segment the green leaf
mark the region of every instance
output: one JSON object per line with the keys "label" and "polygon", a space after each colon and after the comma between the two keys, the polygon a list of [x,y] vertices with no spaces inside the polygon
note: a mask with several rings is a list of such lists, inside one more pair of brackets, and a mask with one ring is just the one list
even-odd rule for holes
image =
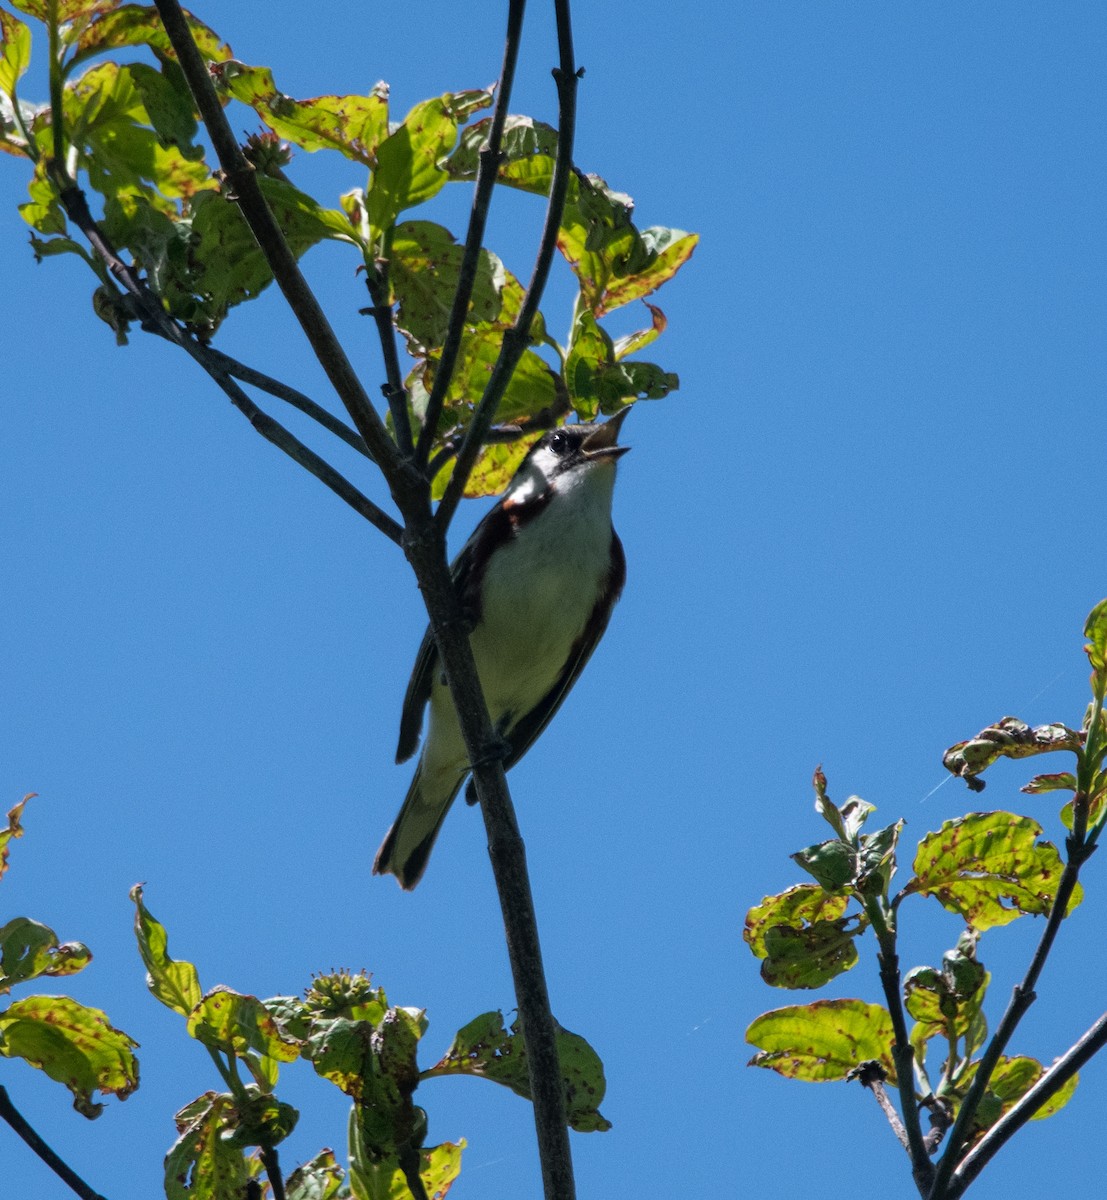
{"label": "green leaf", "polygon": [[984,783],[976,777],[1001,757],[1017,759],[1060,750],[1079,751],[1083,745],[1083,734],[1058,723],[1032,728],[1015,717],[1004,717],[994,725],[983,730],[972,739],[958,743],[948,749],[943,756],[943,763],[950,772],[963,778],[974,791],[983,790]]}
{"label": "green leaf", "polygon": [[[1032,1089],[1045,1074],[1045,1068],[1038,1060],[1026,1056],[1003,1057],[997,1063],[989,1082],[985,1097],[976,1119],[977,1128],[981,1131],[994,1124]],[[1078,1075],[1074,1074],[1030,1119],[1039,1120],[1053,1115],[1069,1102],[1078,1084]],[[977,1063],[958,1083],[966,1088],[974,1076]]]}
{"label": "green leaf", "polygon": [[40,233],[51,235],[64,234],[67,229],[66,218],[59,201],[59,194],[55,184],[45,173],[45,162],[41,161],[36,165],[34,174],[28,188],[32,201],[19,206],[19,211],[24,220]]}
{"label": "green leaf", "polygon": [[807,1005],[785,1007],[762,1014],[746,1030],[746,1041],[760,1049],[748,1064],[771,1069],[786,1077],[815,1082],[843,1080],[864,1062],[877,1061],[882,1065],[890,1081],[896,1082],[891,1050],[894,1035],[890,1015],[883,1007],[854,999],[814,1001]]}
{"label": "green leaf", "polygon": [[768,930],[778,925],[803,926],[820,921],[834,921],[844,915],[850,899],[845,895],[832,895],[817,884],[798,884],[777,895],[764,897],[760,904],[751,908],[746,915],[743,937],[756,957],[764,958],[769,954],[764,942]]}
{"label": "green leaf", "polygon": [[143,889],[139,884],[131,890],[130,897],[136,907],[135,930],[139,951],[147,970],[147,986],[158,1000],[186,1018],[200,1001],[202,994],[196,969],[192,963],[174,960],[167,954],[167,934],[165,929],[149,912],[142,901]]}
{"label": "green leaf", "polygon": [[[516,1020],[509,1030],[505,1027],[502,1013],[496,1010],[477,1017],[458,1032],[445,1056],[432,1068],[422,1073],[422,1078],[451,1074],[471,1075],[495,1081],[529,1100],[531,1095],[524,1043]],[[567,1122],[578,1132],[603,1131],[610,1129],[610,1123],[597,1111],[606,1091],[602,1062],[584,1038],[558,1027],[557,1042],[565,1092]]]}
{"label": "green leaf", "polygon": [[31,45],[31,31],[26,24],[4,10],[0,10],[0,92],[11,97],[19,79],[23,76],[30,63]]}
{"label": "green leaf", "polygon": [[21,820],[24,808],[27,802],[34,797],[35,793],[28,793],[7,812],[7,826],[0,830],[0,879],[6,873],[9,863],[9,842],[24,835]]}
{"label": "green leaf", "polygon": [[123,1100],[138,1087],[138,1064],[133,1052],[136,1042],[110,1024],[106,1014],[63,996],[30,996],[13,1001],[0,1016],[0,1055],[22,1058],[71,1090],[76,1110],[88,1118],[98,1117],[104,1105],[93,1101],[93,1093],[114,1094]]}
{"label": "green leaf", "polygon": [[[1023,914],[1045,915],[1051,907],[1064,866],[1055,847],[1050,842],[1036,842],[1043,829],[1031,819],[1004,812],[972,814],[944,824],[938,832],[926,835],[920,842],[914,865],[915,877],[907,884],[907,891],[934,896],[946,909],[958,913],[973,929],[982,930],[1008,923]],[[1083,893],[1078,884],[1065,915],[1079,903]]]}
{"label": "green leaf", "polygon": [[[397,225],[392,238],[389,276],[397,304],[396,325],[407,337],[412,353],[421,353],[441,347],[444,342],[464,251],[447,229],[430,221],[411,221]],[[498,257],[482,249],[479,256],[467,324],[494,324],[500,316],[508,274]]]}
{"label": "green leaf", "polygon": [[[503,492],[519,467],[529,448],[541,434],[537,433],[510,443],[490,444],[482,448],[466,483],[463,495],[467,498],[478,498],[497,495]],[[451,478],[456,460],[452,459],[436,475],[432,484],[432,499],[441,499]]]}
{"label": "green leaf", "polygon": [[905,1007],[912,1018],[920,1024],[937,1027],[927,1037],[949,1030],[958,1038],[965,1037],[976,1021],[985,997],[990,976],[980,964],[973,963],[979,972],[975,987],[968,987],[964,980],[959,987],[947,972],[927,967],[913,969],[904,978]]}
{"label": "green leaf", "polygon": [[[873,833],[859,838],[860,864],[857,883],[858,889],[868,895],[886,895],[896,870],[896,850],[899,836],[906,822],[902,819]],[[871,812],[874,808],[862,801],[857,801]]]}
{"label": "green leaf", "polygon": [[224,1134],[235,1127],[237,1115],[232,1095],[207,1092],[178,1112],[175,1118],[179,1136],[166,1157],[164,1180],[167,1200],[228,1200],[244,1195],[249,1172],[243,1151]]}
{"label": "green leaf", "polygon": [[53,930],[35,921],[20,916],[0,927],[0,992],[9,992],[12,986],[44,975],[59,976],[75,974],[84,968],[92,958],[91,952],[83,944],[76,942],[60,944]]}
{"label": "green leaf", "polygon": [[852,886],[856,880],[860,864],[859,854],[853,847],[839,840],[834,839],[808,847],[790,856],[797,864],[815,878],[818,883],[828,891],[835,892]]}
{"label": "green leaf", "polygon": [[1107,670],[1107,597],[1092,609],[1085,622],[1084,635],[1088,640],[1084,648],[1095,671],[1101,673]]}
{"label": "green leaf", "polygon": [[392,131],[377,147],[376,162],[366,195],[366,207],[370,223],[378,231],[388,230],[400,212],[428,200],[439,191],[448,178],[442,164],[457,140],[458,120],[466,120],[473,110],[491,105],[493,93],[489,90],[448,94],[422,102],[412,109],[398,128]]}
{"label": "green leaf", "polygon": [[[93,55],[125,47],[149,46],[162,60],[176,61],[176,55],[155,8],[145,5],[105,5],[99,6],[106,10],[93,21],[82,27],[73,45],[76,52],[66,65],[67,74]],[[186,13],[186,19],[193,38],[201,54],[206,60],[218,62],[230,57],[231,51],[208,26]]]}
{"label": "green leaf", "polygon": [[216,82],[232,97],[250,106],[273,132],[310,152],[329,148],[368,167],[375,166],[377,148],[388,136],[388,85],[380,81],[367,96],[332,95],[296,100],[278,91],[270,69],[263,67],[252,67],[232,60],[223,63],[212,72]]}
{"label": "green leaf", "polygon": [[578,314],[564,369],[566,385],[574,409],[586,420],[592,420],[598,413],[613,414],[634,400],[662,398],[680,385],[677,377],[654,364],[632,361],[618,361],[614,344],[608,334],[599,325],[592,313],[585,309]]}
{"label": "green leaf", "polygon": [[[351,1138],[352,1146],[349,1177],[350,1193],[356,1200],[410,1200],[412,1194],[397,1154],[373,1155],[363,1150],[357,1143],[356,1136]],[[455,1143],[445,1143],[432,1147],[417,1148],[419,1174],[426,1194],[432,1200],[442,1200],[460,1172],[461,1154],[466,1144],[464,1140]]]}
{"label": "green leaf", "polygon": [[286,1200],[335,1200],[345,1180],[345,1172],[335,1158],[333,1151],[325,1149],[308,1162],[297,1167],[286,1181],[285,1190]]}
{"label": "green leaf", "polygon": [[767,897],[747,914],[743,935],[755,955],[765,960],[761,969],[762,979],[771,986],[791,988],[816,988],[854,966],[858,958],[854,940],[868,924],[862,914],[843,918],[849,899],[848,895],[832,895],[818,885],[801,884],[775,896]]}
{"label": "green leaf", "polygon": [[250,1051],[281,1062],[292,1062],[300,1056],[300,1042],[284,1037],[276,1021],[257,997],[238,993],[221,985],[205,994],[189,1015],[187,1027],[189,1034],[205,1045],[245,1058]]}

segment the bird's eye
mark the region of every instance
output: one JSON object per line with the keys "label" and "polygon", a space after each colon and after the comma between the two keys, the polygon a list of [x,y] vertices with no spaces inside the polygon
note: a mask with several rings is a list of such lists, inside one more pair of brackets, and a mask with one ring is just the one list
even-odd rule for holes
{"label": "bird's eye", "polygon": [[566,434],[562,432],[555,432],[550,439],[550,447],[556,454],[563,455],[570,449],[570,441]]}

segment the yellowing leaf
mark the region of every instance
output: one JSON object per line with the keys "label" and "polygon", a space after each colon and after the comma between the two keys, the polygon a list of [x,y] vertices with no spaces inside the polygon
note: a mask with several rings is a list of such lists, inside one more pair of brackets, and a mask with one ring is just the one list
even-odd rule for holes
{"label": "yellowing leaf", "polygon": [[842,1080],[865,1061],[877,1061],[882,1065],[890,1080],[896,1082],[891,1050],[894,1037],[890,1014],[882,1007],[854,999],[813,1002],[807,1005],[785,1007],[762,1014],[746,1030],[746,1041],[760,1049],[748,1064],[774,1070],[786,1077],[815,1082]]}
{"label": "yellowing leaf", "polygon": [[186,1017],[200,1001],[202,995],[196,969],[192,963],[174,960],[167,954],[167,934],[165,928],[149,912],[142,901],[143,889],[141,885],[136,885],[129,895],[136,907],[135,931],[140,953],[147,970],[147,985],[156,998],[168,1007]]}
{"label": "yellowing leaf", "polygon": [[[1036,842],[1043,829],[1031,819],[1004,812],[973,814],[945,823],[938,832],[926,835],[920,842],[914,864],[915,878],[908,882],[907,891],[934,896],[944,907],[959,914],[976,931],[1006,924],[1024,914],[1043,915],[1049,912],[1064,868],[1056,848],[1049,842]],[[1077,886],[1065,915],[1079,903],[1083,893]]]}
{"label": "yellowing leaf", "polygon": [[91,1099],[96,1091],[124,1099],[138,1087],[138,1065],[132,1050],[138,1044],[110,1024],[106,1014],[63,996],[30,996],[14,1001],[0,1016],[0,1053],[9,1058],[20,1057],[70,1089],[74,1098],[74,1107],[87,1118],[99,1116],[103,1106]]}

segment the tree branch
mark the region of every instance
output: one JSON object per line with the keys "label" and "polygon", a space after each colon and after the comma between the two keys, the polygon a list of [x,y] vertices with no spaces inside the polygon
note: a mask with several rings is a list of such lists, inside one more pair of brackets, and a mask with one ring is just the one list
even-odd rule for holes
{"label": "tree branch", "polygon": [[197,48],[177,0],[154,0],[232,193],[294,315],[299,322],[317,358],[350,415],[372,458],[380,464],[391,487],[402,470],[402,461],[379,416],[369,400],[330,324],[303,276],[295,258],[260,189],[255,170],[242,153],[224,113],[207,68]]}
{"label": "tree branch", "polygon": [[361,436],[332,413],[298,390],[254,368],[211,346],[203,346],[205,356],[219,366],[228,375],[282,400],[315,421],[359,453],[371,461],[371,457]]}
{"label": "tree branch", "polygon": [[559,50],[559,66],[554,71],[559,103],[558,143],[545,222],[531,279],[515,323],[504,335],[500,351],[481,399],[474,413],[458,455],[454,470],[436,514],[436,520],[442,531],[448,527],[488,432],[495,419],[497,408],[516,367],[529,342],[529,331],[543,294],[556,246],[571,176],[576,112],[576,94],[579,78],[574,55],[569,0],[554,0]]}
{"label": "tree branch", "polygon": [[272,1146],[259,1146],[260,1157],[272,1190],[273,1200],[285,1200],[285,1192],[284,1181],[279,1162],[278,1150]]}
{"label": "tree branch", "polygon": [[1075,1075],[1077,1071],[1107,1044],[1107,1014],[1103,1014],[1073,1046],[1045,1072],[1040,1080],[994,1125],[966,1156],[954,1174],[947,1192],[948,1200],[955,1200],[965,1191],[1004,1144],[1024,1125]]}
{"label": "tree branch", "polygon": [[83,192],[56,169],[60,185],[60,201],[68,216],[81,231],[111,274],[134,300],[143,319],[152,330],[184,350],[203,368],[260,434],[319,479],[363,517],[396,543],[401,541],[401,527],[343,476],[272,417],[262,411],[232,379],[230,374],[237,372],[263,379],[265,389],[277,395],[274,385],[283,393],[281,398],[293,403],[326,426],[348,441],[365,451],[364,445],[356,435],[318,405],[267,376],[256,373],[189,336],[166,312],[160,300],[122,259],[92,216]]}
{"label": "tree branch", "polygon": [[521,37],[526,0],[510,0],[504,53],[494,109],[487,140],[480,152],[478,170],[464,251],[446,333],[435,370],[434,383],[427,403],[423,426],[416,449],[416,461],[423,466],[427,464],[437,431],[447,391],[454,372],[471,299],[491,201],[501,159],[501,147]]}
{"label": "tree branch", "polygon": [[920,1122],[914,1083],[914,1051],[909,1038],[903,1006],[900,973],[894,929],[890,927],[880,900],[874,899],[865,906],[878,940],[879,977],[892,1023],[894,1036],[892,1051],[900,1097],[903,1136],[900,1140],[910,1157],[913,1177],[921,1195],[926,1196],[933,1176],[934,1168],[927,1153]]}
{"label": "tree branch", "polygon": [[0,1116],[39,1158],[82,1200],[103,1200],[105,1199],[72,1170],[41,1137],[26,1120],[12,1102],[5,1087],[0,1086]]}
{"label": "tree branch", "polygon": [[959,1165],[959,1156],[971,1130],[978,1109],[996,1066],[1021,1020],[1036,999],[1035,988],[1062,922],[1083,865],[1094,847],[1082,843],[1088,806],[1083,806],[1083,821],[1080,820],[1080,805],[1074,804],[1074,830],[1067,843],[1069,854],[1043,933],[1023,981],[1015,986],[1007,1008],[982,1057],[951,1129],[945,1150],[937,1165],[928,1200],[950,1200],[950,1184],[954,1171]]}

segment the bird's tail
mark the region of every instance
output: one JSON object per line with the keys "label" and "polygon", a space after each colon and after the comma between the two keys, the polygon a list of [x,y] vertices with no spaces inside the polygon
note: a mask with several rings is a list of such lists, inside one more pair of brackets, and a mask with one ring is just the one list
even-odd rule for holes
{"label": "bird's tail", "polygon": [[464,774],[458,777],[448,792],[430,795],[424,786],[422,763],[420,763],[399,814],[378,850],[373,867],[373,874],[394,874],[403,889],[412,890],[421,878],[443,821],[463,782]]}

